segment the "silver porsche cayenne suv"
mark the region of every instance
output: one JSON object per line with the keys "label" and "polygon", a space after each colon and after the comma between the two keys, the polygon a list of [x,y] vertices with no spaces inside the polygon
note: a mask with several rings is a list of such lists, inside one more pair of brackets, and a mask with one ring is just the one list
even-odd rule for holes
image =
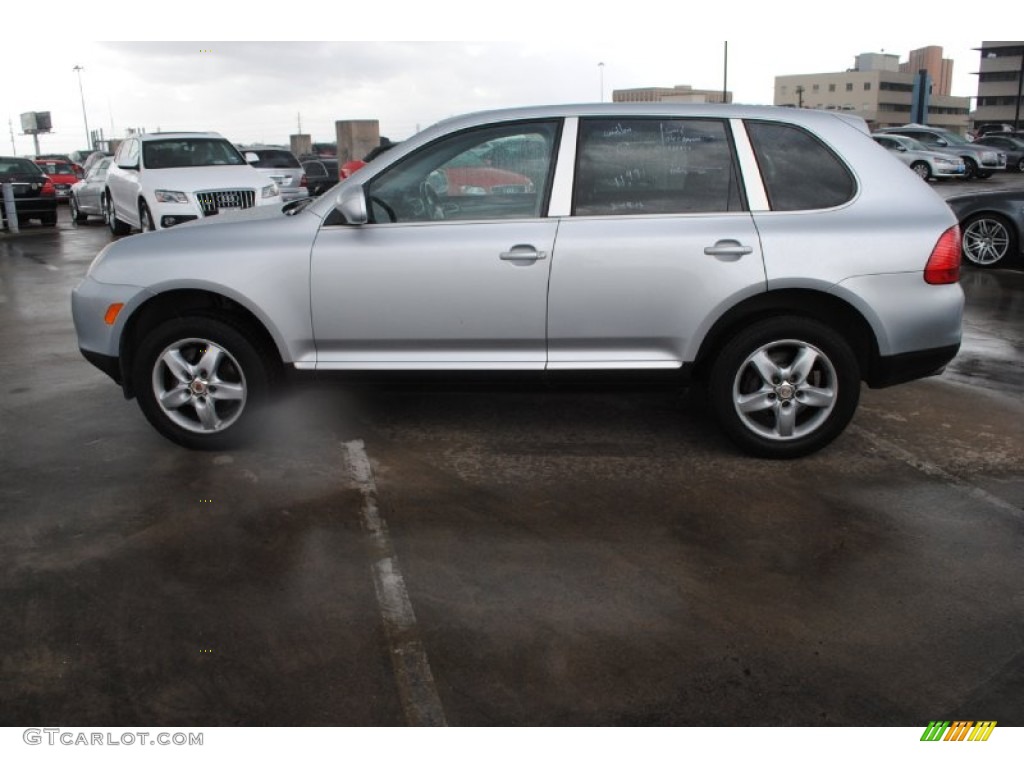
{"label": "silver porsche cayenne suv", "polygon": [[161,434],[189,448],[224,449],[247,437],[285,372],[435,373],[447,376],[484,372],[598,380],[603,372],[703,381],[716,419],[739,448],[758,457],[791,458],[820,449],[839,435],[855,413],[862,384],[878,388],[938,373],[957,352],[961,336],[960,240],[954,215],[933,190],[871,139],[864,122],[843,114],[782,108],[658,103],[527,108],[474,114],[439,123],[384,154],[319,198],[224,215],[115,241],[101,251],[71,298],[79,345],[85,357],[117,382]]}

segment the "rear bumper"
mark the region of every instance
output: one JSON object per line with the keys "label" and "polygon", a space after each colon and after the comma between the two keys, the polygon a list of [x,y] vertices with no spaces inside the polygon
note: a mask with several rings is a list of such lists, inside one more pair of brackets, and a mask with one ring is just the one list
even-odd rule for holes
{"label": "rear bumper", "polygon": [[943,347],[888,356],[879,357],[872,367],[867,378],[868,385],[873,388],[882,388],[942,373],[946,365],[957,355],[960,345],[957,344]]}

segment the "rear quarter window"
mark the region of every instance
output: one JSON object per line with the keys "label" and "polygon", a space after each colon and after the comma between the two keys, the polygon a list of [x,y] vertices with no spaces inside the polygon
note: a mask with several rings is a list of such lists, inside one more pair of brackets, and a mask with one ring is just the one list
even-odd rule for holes
{"label": "rear quarter window", "polygon": [[792,211],[831,208],[848,202],[855,194],[856,184],[853,176],[843,161],[819,139],[802,128],[789,124],[751,121],[747,123],[747,131],[759,166],[771,209],[775,211]]}

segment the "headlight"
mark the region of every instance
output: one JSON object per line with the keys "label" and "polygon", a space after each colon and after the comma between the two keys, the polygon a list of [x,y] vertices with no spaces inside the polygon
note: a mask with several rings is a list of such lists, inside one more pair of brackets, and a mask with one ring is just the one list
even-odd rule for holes
{"label": "headlight", "polygon": [[981,155],[981,159],[983,163],[995,163],[997,160],[997,156],[995,152],[982,152]]}
{"label": "headlight", "polygon": [[947,158],[941,157],[933,157],[932,160],[935,163],[941,165],[958,165],[959,163]]}
{"label": "headlight", "polygon": [[276,183],[273,183],[269,185],[262,188],[261,193],[263,199],[268,198],[280,195],[279,189]]}
{"label": "headlight", "polygon": [[182,191],[160,190],[155,190],[154,194],[157,202],[162,203],[187,203],[188,201],[186,194]]}

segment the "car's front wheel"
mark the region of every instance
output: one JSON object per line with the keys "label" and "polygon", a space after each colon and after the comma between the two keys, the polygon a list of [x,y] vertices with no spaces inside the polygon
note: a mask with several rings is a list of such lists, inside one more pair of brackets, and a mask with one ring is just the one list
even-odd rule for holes
{"label": "car's front wheel", "polygon": [[910,167],[921,179],[926,180],[930,177],[931,174],[929,164],[923,161],[915,161]]}
{"label": "car's front wheel", "polygon": [[139,202],[139,213],[141,229],[142,232],[148,232],[155,231],[156,227],[151,213],[146,202],[143,200]]}
{"label": "car's front wheel", "polygon": [[860,377],[858,362],[848,343],[831,328],[813,319],[795,316],[784,316],[759,321],[735,335],[720,351],[712,366],[709,382],[711,407],[727,435],[743,450],[753,455],[768,458],[795,458],[821,449],[837,437],[851,420],[859,401]]}
{"label": "car's front wheel", "polygon": [[130,230],[129,226],[117,218],[109,191],[102,196],[101,202],[103,215],[108,227],[113,235],[122,235],[127,234]]}
{"label": "car's front wheel", "polygon": [[257,421],[257,413],[265,405],[270,389],[270,363],[239,326],[225,320],[202,316],[174,318],[157,327],[145,336],[138,350],[133,368],[133,379],[141,409],[153,426],[167,438],[188,448],[218,450],[238,445],[251,435]]}
{"label": "car's front wheel", "polygon": [[979,267],[993,267],[1005,265],[1017,252],[1017,241],[1016,234],[1011,225],[1004,219],[993,214],[981,214],[965,220],[962,225],[962,248],[965,258],[972,264]]}
{"label": "car's front wheel", "polygon": [[71,218],[74,223],[83,223],[87,220],[88,216],[81,212],[76,197],[72,194],[69,198],[69,213]]}

